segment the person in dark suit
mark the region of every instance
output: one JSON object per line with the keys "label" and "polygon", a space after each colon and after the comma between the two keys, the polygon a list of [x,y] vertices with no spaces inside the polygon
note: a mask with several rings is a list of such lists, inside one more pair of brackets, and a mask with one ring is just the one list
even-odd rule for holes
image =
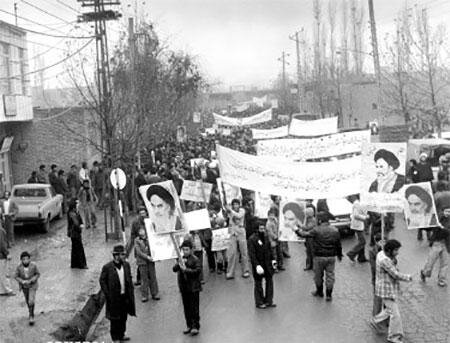
{"label": "person in dark suit", "polygon": [[194,336],[198,334],[200,329],[199,296],[201,289],[201,283],[200,279],[201,269],[201,264],[198,258],[193,253],[193,243],[189,240],[184,240],[181,246],[183,256],[173,268],[174,272],[178,273],[178,285],[182,298],[187,329],[182,333]]}
{"label": "person in dark suit", "polygon": [[[254,280],[254,295],[256,307],[262,309],[269,307],[277,307],[273,302],[273,282],[274,266],[276,262],[275,258],[274,258],[268,235],[265,228],[265,224],[263,220],[258,221],[258,231],[252,234],[248,242],[250,260],[252,267],[252,272]],[[262,285],[263,277],[266,283],[265,290],[265,296]]]}
{"label": "person in dark suit", "polygon": [[17,267],[15,273],[15,279],[19,284],[19,289],[23,292],[25,299],[27,305],[29,310],[29,325],[34,325],[34,311],[36,292],[38,288],[38,279],[40,275],[38,268],[36,264],[30,260],[30,255],[27,251],[23,251],[20,256],[21,262]]}
{"label": "person in dark suit", "polygon": [[88,269],[84,249],[82,239],[82,230],[84,229],[84,225],[81,216],[78,211],[78,200],[72,199],[69,204],[67,216],[68,225],[67,230],[68,237],[70,237],[72,242],[71,255],[71,268]]}
{"label": "person in dark suit", "polygon": [[127,315],[136,316],[134,293],[130,266],[126,259],[125,247],[122,245],[116,245],[113,249],[113,260],[103,266],[99,282],[106,299],[106,316],[110,321],[110,332],[112,341],[117,343],[130,340],[130,338],[125,336]]}

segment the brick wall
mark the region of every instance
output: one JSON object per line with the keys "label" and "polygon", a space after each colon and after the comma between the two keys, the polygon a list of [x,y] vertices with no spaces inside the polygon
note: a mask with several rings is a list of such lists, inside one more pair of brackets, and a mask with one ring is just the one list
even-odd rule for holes
{"label": "brick wall", "polygon": [[51,164],[57,164],[59,168],[68,172],[72,164],[80,165],[83,160],[91,164],[95,159],[100,159],[98,151],[84,137],[96,138],[96,134],[92,131],[91,116],[84,108],[74,108],[68,109],[57,108],[48,110],[34,109],[34,120],[30,122],[12,123],[6,124],[6,134],[15,136],[11,151],[11,155],[14,183],[25,183],[33,170],[37,170],[40,164],[45,164],[48,171]]}

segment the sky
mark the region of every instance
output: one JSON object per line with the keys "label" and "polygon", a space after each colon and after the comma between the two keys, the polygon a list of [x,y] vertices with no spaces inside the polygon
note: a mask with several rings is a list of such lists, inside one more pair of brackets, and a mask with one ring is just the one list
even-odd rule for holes
{"label": "sky", "polygon": [[[281,64],[278,60],[283,50],[289,53],[287,71],[294,75],[296,66],[295,43],[288,37],[303,27],[311,35],[313,22],[312,9],[313,0],[122,0],[122,5],[118,8],[124,16],[122,21],[109,24],[112,47],[117,41],[119,31],[124,29],[128,16],[147,17],[154,23],[158,34],[175,50],[183,50],[195,56],[208,80],[212,83],[218,83],[222,89],[227,89],[231,86],[268,86],[277,76],[281,69]],[[84,11],[75,0],[0,0],[0,10],[13,12],[14,1],[18,3],[18,11],[19,15],[58,30],[63,33],[69,32],[74,35],[88,35],[93,32],[87,25],[77,28],[68,24],[76,20],[77,11]],[[29,44],[30,70],[36,67],[36,60],[43,67],[60,60],[67,50],[66,44],[59,39],[30,34],[28,38],[35,43]],[[404,0],[374,0],[379,39],[387,32],[391,32],[394,27],[394,18],[404,4]],[[412,7],[416,4],[427,6],[432,21],[448,21],[450,14],[450,0],[418,0],[408,2],[408,7]],[[63,73],[62,65],[46,70],[45,77],[51,84],[56,75]],[[20,26],[40,31],[50,31],[44,27],[19,19]],[[366,41],[370,42],[369,38],[367,0],[360,0],[365,4]],[[7,14],[0,12],[0,19],[14,24],[14,18]],[[83,58],[92,59],[93,45],[82,53]],[[86,41],[76,40],[72,42],[69,51],[73,51]],[[32,58],[37,54],[50,48],[55,47],[39,58]],[[366,45],[363,50],[370,52],[370,46]],[[325,9],[329,0],[322,0]],[[39,6],[39,10],[30,5]]]}

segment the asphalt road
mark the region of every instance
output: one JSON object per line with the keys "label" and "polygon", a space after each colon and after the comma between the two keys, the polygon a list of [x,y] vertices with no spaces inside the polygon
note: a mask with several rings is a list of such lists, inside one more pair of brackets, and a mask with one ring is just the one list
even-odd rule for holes
{"label": "asphalt road", "polygon": [[[151,300],[147,303],[140,303],[140,292],[136,288],[137,318],[129,318],[127,334],[132,338],[132,342],[172,343],[183,342],[227,343],[232,342],[297,342],[372,343],[385,342],[385,337],[376,335],[368,324],[372,309],[372,289],[370,281],[370,267],[368,263],[364,264],[354,263],[345,257],[341,263],[337,263],[335,292],[333,301],[329,303],[311,296],[310,292],[313,288],[312,273],[303,271],[305,255],[305,249],[302,244],[290,243],[291,259],[286,260],[287,270],[274,276],[276,308],[261,310],[255,308],[253,297],[253,280],[238,277],[234,280],[226,281],[224,275],[209,274],[205,269],[206,283],[200,297],[201,330],[197,337],[183,336],[182,331],[185,327],[181,301],[176,284],[176,276],[171,270],[174,261],[167,261],[157,264],[157,270],[162,300],[157,302]],[[450,343],[450,297],[448,288],[437,287],[435,274],[425,285],[420,282],[418,272],[424,263],[428,252],[428,244],[417,242],[415,231],[407,231],[402,220],[396,219],[397,226],[390,237],[400,239],[403,244],[399,259],[400,271],[414,274],[414,282],[402,285],[403,292],[400,302],[406,336],[405,342],[430,343]],[[94,337],[98,341],[109,341],[109,322],[105,319],[97,326]],[[343,239],[344,252],[348,251],[354,242],[352,238]]]}

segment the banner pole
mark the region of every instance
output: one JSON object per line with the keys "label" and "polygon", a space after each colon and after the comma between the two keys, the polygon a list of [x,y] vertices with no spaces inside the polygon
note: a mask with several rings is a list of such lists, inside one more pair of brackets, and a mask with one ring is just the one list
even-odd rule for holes
{"label": "banner pole", "polygon": [[381,239],[384,243],[385,234],[384,230],[385,222],[384,214],[385,213],[381,212]]}

